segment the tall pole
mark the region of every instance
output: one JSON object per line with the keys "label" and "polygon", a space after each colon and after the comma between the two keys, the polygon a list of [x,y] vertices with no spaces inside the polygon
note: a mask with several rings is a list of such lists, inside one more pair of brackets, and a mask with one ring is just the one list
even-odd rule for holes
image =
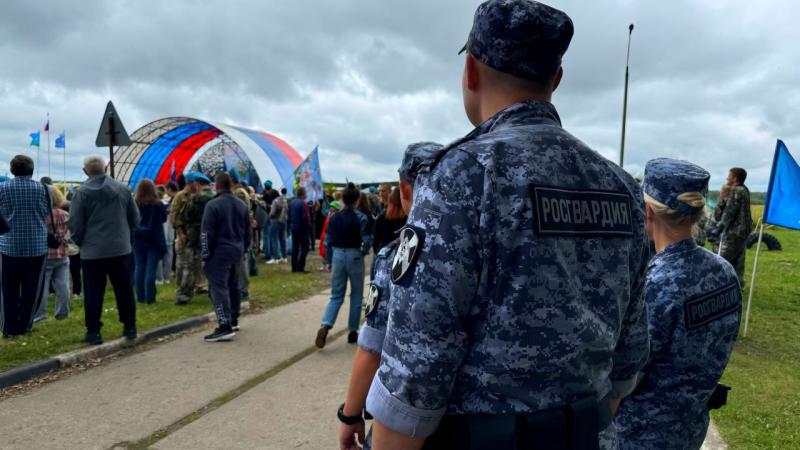
{"label": "tall pole", "polygon": [[623,167],[624,163],[625,137],[626,131],[627,106],[628,98],[629,68],[630,49],[632,32],[634,28],[634,24],[629,24],[629,36],[627,50],[625,75],[624,96],[623,107],[622,130],[620,152],[620,166]]}
{"label": "tall pole", "polygon": [[48,177],[52,177],[51,168],[51,161],[50,140],[50,127],[51,129],[49,122],[49,112],[47,115],[47,132],[48,154]]}
{"label": "tall pole", "polygon": [[109,126],[109,161],[110,175],[113,180],[115,178],[114,159],[113,146],[115,139],[114,120],[112,115],[110,114],[108,118],[107,118]]}
{"label": "tall pole", "polygon": [[63,131],[62,134],[64,139],[62,151],[63,159],[63,182],[65,185],[67,181],[66,176],[66,142],[65,131]]}
{"label": "tall pole", "polygon": [[35,169],[37,178],[41,176],[40,158],[41,154],[41,143],[40,141],[41,135],[39,132],[39,146],[35,147],[37,148],[36,153],[37,156]]}
{"label": "tall pole", "polygon": [[749,293],[745,316],[743,332],[743,336],[747,337],[748,333],[749,319],[752,301],[755,279],[759,255],[763,236],[764,227],[763,218],[760,227],[759,234],[756,251],[751,278]]}

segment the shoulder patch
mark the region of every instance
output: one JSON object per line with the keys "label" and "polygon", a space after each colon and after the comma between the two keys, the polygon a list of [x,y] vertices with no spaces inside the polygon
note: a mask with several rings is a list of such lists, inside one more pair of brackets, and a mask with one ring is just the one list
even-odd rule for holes
{"label": "shoulder patch", "polygon": [[399,240],[395,240],[390,243],[384,246],[379,252],[377,256],[381,258],[386,258],[394,251],[398,244]]}
{"label": "shoulder patch", "polygon": [[625,193],[591,190],[577,190],[530,185],[529,189],[534,211],[534,229],[536,234],[544,236],[589,237],[629,237],[633,235],[631,196]]}
{"label": "shoulder patch", "polygon": [[411,227],[405,227],[400,232],[400,242],[392,265],[391,272],[392,282],[397,285],[415,265],[417,259],[422,248],[423,242],[423,238],[422,233]]}
{"label": "shoulder patch", "polygon": [[368,297],[365,306],[365,317],[368,317],[376,311],[380,300],[380,289],[375,283],[370,284]]}
{"label": "shoulder patch", "polygon": [[709,293],[693,298],[685,302],[684,307],[684,319],[688,330],[690,330],[698,328],[737,311],[741,308],[741,297],[737,295],[738,283],[735,282]]}

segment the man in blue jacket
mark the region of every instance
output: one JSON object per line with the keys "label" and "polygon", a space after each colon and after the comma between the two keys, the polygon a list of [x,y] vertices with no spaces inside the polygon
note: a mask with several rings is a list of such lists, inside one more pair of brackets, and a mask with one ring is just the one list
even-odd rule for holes
{"label": "man in blue jacket", "polygon": [[2,258],[2,300],[5,305],[2,309],[5,315],[2,332],[4,338],[24,334],[31,330],[33,312],[37,310],[43,294],[43,278],[48,251],[46,219],[50,210],[50,198],[46,185],[32,180],[35,165],[31,158],[23,155],[16,155],[10,163],[10,169],[15,178],[9,181],[5,180],[0,187],[0,214],[8,224],[9,231],[0,237],[0,258]]}
{"label": "man in blue jacket", "polygon": [[295,198],[290,201],[288,208],[288,218],[292,239],[292,272],[297,273],[301,273],[305,272],[305,268],[306,258],[309,251],[309,236],[311,231],[309,210],[306,201],[306,189],[303,187],[298,187]]}
{"label": "man in blue jacket", "polygon": [[250,246],[250,221],[247,206],[230,192],[233,184],[231,176],[226,173],[220,173],[215,178],[217,197],[207,204],[203,215],[201,237],[201,256],[204,263],[204,270],[209,283],[209,291],[218,321],[218,326],[214,332],[204,337],[206,342],[213,342],[230,340],[238,329],[238,321],[241,297],[238,278],[238,271],[242,261],[245,249]]}

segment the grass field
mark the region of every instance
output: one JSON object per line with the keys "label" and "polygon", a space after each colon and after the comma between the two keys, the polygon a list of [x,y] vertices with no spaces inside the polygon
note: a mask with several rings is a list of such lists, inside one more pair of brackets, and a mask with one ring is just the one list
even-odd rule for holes
{"label": "grass field", "polygon": [[[712,413],[712,417],[731,449],[783,449],[800,448],[800,232],[776,228],[765,230],[780,240],[784,250],[771,252],[762,246],[755,285],[748,338],[740,336],[722,382],[733,387],[726,407]],[[747,252],[747,282],[749,285],[755,247]],[[754,207],[754,218],[760,217],[764,207]]]}
{"label": "grass field", "polygon": [[[57,321],[52,318],[55,299],[51,296],[49,304],[50,311],[48,320],[35,324],[33,334],[0,340],[0,371],[80,348],[86,346],[82,342],[85,331],[83,323],[84,315],[82,299],[72,300],[70,316],[66,320]],[[308,274],[291,274],[289,264],[275,265],[259,264],[259,275],[251,278],[250,295],[251,308],[257,311],[305,298],[330,286],[330,275],[316,271],[321,264],[321,259],[310,254],[307,266]],[[212,312],[210,300],[206,294],[195,296],[188,306],[175,306],[175,282],[158,287],[157,302],[150,305],[137,304],[137,328],[141,332],[191,317]],[[104,300],[103,323],[103,338],[108,341],[120,337],[122,332],[113,295],[109,287]]]}

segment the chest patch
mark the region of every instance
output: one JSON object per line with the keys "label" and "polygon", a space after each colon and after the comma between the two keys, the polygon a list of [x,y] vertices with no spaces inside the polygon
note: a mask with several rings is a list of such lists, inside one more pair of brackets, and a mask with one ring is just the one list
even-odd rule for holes
{"label": "chest patch", "polygon": [[365,316],[368,317],[376,311],[380,300],[380,288],[374,284],[370,284],[369,292],[365,307]]}
{"label": "chest patch", "polygon": [[573,190],[532,185],[529,189],[534,211],[534,230],[537,235],[548,236],[591,237],[629,237],[633,235],[632,215],[630,195],[622,193],[603,191]]}
{"label": "chest patch", "polygon": [[400,231],[400,242],[392,265],[391,272],[392,280],[394,284],[398,284],[414,266],[421,250],[422,246],[422,237],[414,228],[406,227]]}
{"label": "chest patch", "polygon": [[684,305],[684,318],[687,329],[691,330],[696,329],[739,310],[741,306],[741,298],[737,294],[738,284],[734,282],[729,285],[717,290],[689,300]]}

